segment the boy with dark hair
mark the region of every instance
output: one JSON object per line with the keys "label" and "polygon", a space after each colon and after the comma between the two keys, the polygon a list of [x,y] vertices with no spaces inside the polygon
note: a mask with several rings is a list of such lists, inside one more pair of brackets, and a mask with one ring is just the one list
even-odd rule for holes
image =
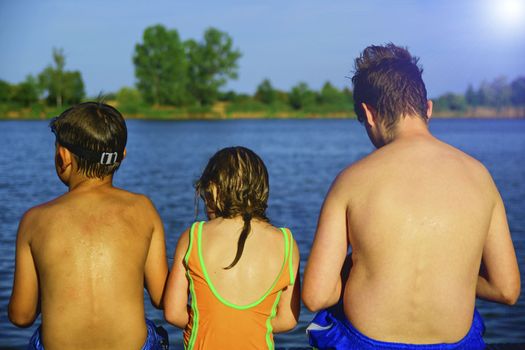
{"label": "boy with dark hair", "polygon": [[159,215],[150,200],[144,196],[113,187],[112,180],[126,153],[127,130],[123,116],[114,108],[103,103],[88,102],[69,108],[49,124],[56,137],[55,167],[58,177],[69,188],[68,192],[51,201],[32,208],[24,214],[18,229],[14,282],[9,307],[9,318],[16,326],[25,327],[32,325],[41,309],[42,323],[31,339],[30,349],[162,349],[161,343],[167,343],[156,330],[154,324],[144,318],[143,288],[147,288],[153,305],[160,309],[164,286],[168,273],[163,228]]}
{"label": "boy with dark hair", "polygon": [[[436,139],[430,132],[427,124],[432,112],[432,102],[428,101],[418,62],[406,49],[391,44],[384,46],[369,46],[356,61],[356,70],[352,80],[354,87],[355,110],[377,150],[342,171],[334,181],[322,207],[312,249],[304,275],[303,302],[313,312],[339,304],[338,314],[332,311],[322,311],[316,317],[309,331],[311,344],[320,349],[462,349],[477,350],[485,347],[482,337],[484,327],[480,316],[475,310],[475,297],[510,305],[516,302],[520,293],[520,275],[502,200],[490,175],[481,163],[459,150]],[[349,245],[353,252],[347,257]]]}

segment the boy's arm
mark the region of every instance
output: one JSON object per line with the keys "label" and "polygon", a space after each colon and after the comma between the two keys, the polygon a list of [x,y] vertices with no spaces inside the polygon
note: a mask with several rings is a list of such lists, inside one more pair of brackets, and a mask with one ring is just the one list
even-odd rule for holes
{"label": "boy's arm", "polygon": [[152,305],[159,309],[162,309],[162,301],[168,270],[166,252],[165,239],[163,225],[159,215],[151,202],[148,199],[148,206],[152,209],[150,209],[153,226],[153,230],[148,253],[145,265],[145,282],[151,301]]}
{"label": "boy's arm", "polygon": [[10,321],[17,326],[22,327],[26,327],[31,326],[38,314],[39,289],[37,273],[31,250],[29,237],[32,217],[31,211],[25,214],[20,223],[17,235],[16,246],[15,269],[12,293],[9,301],[8,314]]}
{"label": "boy's arm", "polygon": [[294,275],[294,284],[285,289],[282,293],[277,307],[276,315],[271,322],[274,333],[286,332],[294,328],[297,324],[300,312],[300,276],[299,272],[300,260],[300,255],[298,247],[294,239],[293,243],[292,262],[292,267]]}
{"label": "boy's arm", "polygon": [[314,240],[304,274],[302,297],[305,306],[311,311],[317,311],[336,304],[340,297],[342,289],[341,272],[348,248],[347,229],[347,203],[344,195],[346,187],[343,183],[345,173],[341,173],[334,182],[327,195],[321,211]]}
{"label": "boy's arm", "polygon": [[173,265],[167,281],[164,302],[164,318],[170,323],[180,328],[185,328],[189,320],[188,307],[188,281],[186,277],[186,268],[184,262],[184,257],[188,249],[189,241],[189,228],[180,237],[175,251]]}
{"label": "boy's arm", "polygon": [[507,221],[503,202],[499,194],[500,193],[496,193],[496,203],[494,207],[488,233],[483,250],[481,270],[478,280],[476,293],[477,297],[491,301],[512,305],[516,303],[520,294],[520,275],[515,253]]}

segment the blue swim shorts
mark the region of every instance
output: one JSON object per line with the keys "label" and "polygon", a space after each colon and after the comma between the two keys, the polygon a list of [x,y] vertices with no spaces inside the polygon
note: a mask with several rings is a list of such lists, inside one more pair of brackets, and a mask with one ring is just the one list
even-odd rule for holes
{"label": "blue swim shorts", "polygon": [[316,349],[355,350],[400,350],[398,349],[408,350],[412,349],[417,350],[480,350],[485,349],[485,344],[482,338],[485,328],[483,321],[479,313],[475,310],[472,324],[470,329],[466,336],[461,340],[455,343],[427,344],[409,344],[386,342],[375,340],[366,336],[358,331],[345,317],[337,317],[332,313],[324,309],[316,315],[308,327],[307,330],[310,345]]}
{"label": "blue swim shorts", "polygon": [[[168,350],[169,348],[168,333],[161,327],[156,327],[154,323],[150,320],[146,318],[147,333],[147,337],[145,342],[141,350]],[[28,345],[27,350],[44,350],[44,348],[41,339],[41,326],[39,326],[32,336]]]}

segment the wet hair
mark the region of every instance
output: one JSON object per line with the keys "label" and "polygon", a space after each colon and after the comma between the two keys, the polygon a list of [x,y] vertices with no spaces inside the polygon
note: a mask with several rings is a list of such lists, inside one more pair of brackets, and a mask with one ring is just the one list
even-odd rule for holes
{"label": "wet hair", "polygon": [[120,112],[113,107],[100,102],[84,102],[68,109],[50,122],[50,127],[56,138],[56,142],[70,151],[76,159],[79,171],[89,178],[102,178],[113,174],[120,166],[127,140],[127,128],[123,117]]}
{"label": "wet hair", "polygon": [[251,230],[251,220],[255,218],[268,222],[269,220],[266,215],[267,204],[269,193],[269,183],[268,174],[265,164],[259,156],[249,149],[240,146],[221,149],[211,157],[201,176],[195,183],[196,194],[203,199],[208,209],[214,213],[216,217],[231,218],[238,216],[242,216],[244,224],[237,245],[237,252],[231,264],[223,269],[229,269],[236,265],[241,257],[246,240]]}
{"label": "wet hair", "polygon": [[355,70],[352,79],[353,87],[354,109],[360,122],[364,123],[366,116],[361,104],[366,103],[375,109],[387,133],[392,136],[397,122],[401,117],[414,116],[427,120],[427,92],[422,77],[423,68],[418,65],[419,58],[411,55],[407,49],[390,43],[384,46],[368,46],[355,61]]}

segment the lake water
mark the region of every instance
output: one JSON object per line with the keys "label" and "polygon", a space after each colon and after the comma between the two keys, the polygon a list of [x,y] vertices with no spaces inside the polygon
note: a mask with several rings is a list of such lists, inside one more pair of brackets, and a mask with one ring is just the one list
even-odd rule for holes
{"label": "lake water", "polygon": [[[302,264],[304,268],[315,229],[319,208],[331,182],[340,170],[373,150],[362,126],[355,120],[249,120],[227,121],[148,121],[130,120],[128,124],[129,133],[128,156],[115,178],[116,185],[132,191],[146,194],[153,200],[165,224],[168,254],[172,256],[178,235],[194,221],[194,194],[192,184],[214,152],[225,146],[244,145],[254,150],[264,159],[269,170],[271,191],[268,214],[274,225],[291,227],[300,248]],[[18,221],[26,209],[63,193],[66,189],[56,177],[53,164],[54,138],[45,121],[1,121],[0,129],[0,209],[0,348],[23,348],[39,321],[27,329],[19,329],[10,324],[7,318],[7,306],[11,287],[14,264],[15,238]],[[431,129],[439,138],[467,152],[483,162],[492,174],[506,204],[508,218],[524,281],[525,262],[525,120],[432,120]],[[522,286],[522,296],[517,305],[510,307],[479,301],[478,307],[486,322],[487,329],[485,340],[490,343],[513,342],[525,343],[525,298]],[[303,308],[298,328],[289,333],[276,336],[276,347],[306,347],[305,327],[313,315]],[[147,315],[168,330],[173,348],[181,349],[181,331],[165,323],[161,312],[154,310],[146,299]]]}

